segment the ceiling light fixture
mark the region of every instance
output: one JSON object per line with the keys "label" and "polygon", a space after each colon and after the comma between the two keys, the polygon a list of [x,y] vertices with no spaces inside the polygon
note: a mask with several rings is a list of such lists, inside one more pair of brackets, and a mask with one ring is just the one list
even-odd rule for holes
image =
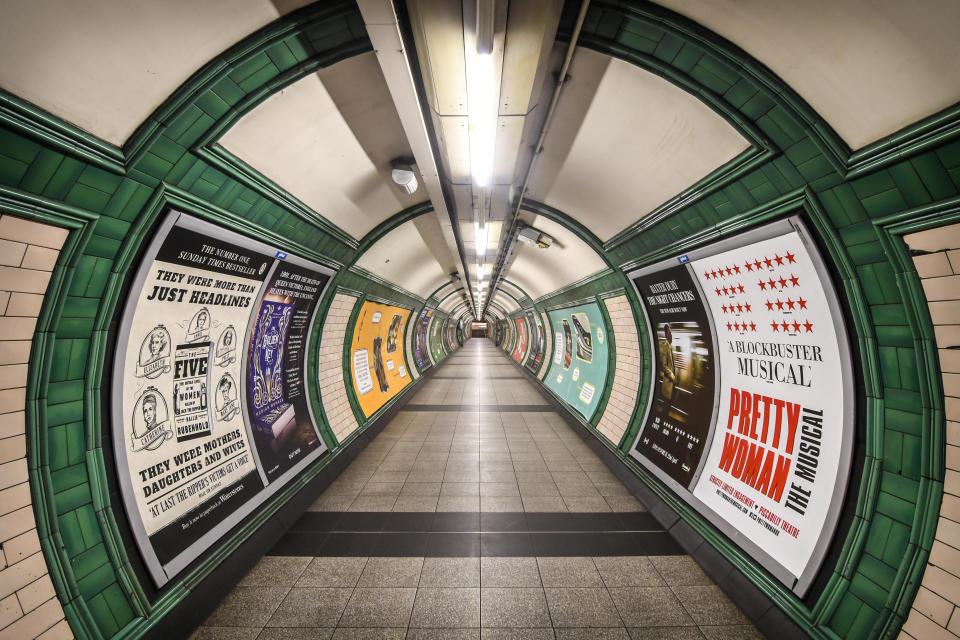
{"label": "ceiling light fixture", "polygon": [[488,241],[488,230],[486,225],[480,225],[479,221],[474,221],[475,245],[475,252],[478,257],[483,257],[486,253]]}
{"label": "ceiling light fixture", "polygon": [[494,59],[492,54],[475,53],[470,57],[467,72],[468,114],[471,172],[477,186],[484,187],[489,184],[493,168],[494,148],[496,133],[498,93],[495,86]]}
{"label": "ceiling light fixture", "polygon": [[392,166],[391,176],[394,182],[407,194],[413,194],[418,188],[418,182],[413,167],[413,160],[406,158],[397,158],[391,161],[391,168]]}

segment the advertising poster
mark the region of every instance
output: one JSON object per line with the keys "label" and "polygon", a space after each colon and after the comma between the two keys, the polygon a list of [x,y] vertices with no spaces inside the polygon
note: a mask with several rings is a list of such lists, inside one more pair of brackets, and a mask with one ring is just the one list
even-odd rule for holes
{"label": "advertising poster", "polygon": [[404,350],[404,330],[411,312],[411,310],[370,301],[366,301],[361,308],[354,327],[351,348],[351,367],[355,390],[360,406],[366,417],[371,416],[410,383],[411,379],[405,365]]}
{"label": "advertising poster", "polygon": [[[853,436],[854,404],[849,345],[837,297],[818,251],[799,219],[794,218],[765,226],[705,248],[670,266],[655,266],[630,275],[642,296],[652,327],[660,324],[658,299],[650,300],[652,283],[677,282],[677,289],[663,288],[684,299],[672,304],[689,306],[687,322],[694,321],[697,307],[711,320],[716,348],[712,356],[716,403],[699,473],[692,478],[690,502],[799,595],[805,592],[819,568],[836,525],[848,477]],[[662,468],[656,453],[643,446],[643,437],[655,418],[658,392],[655,388],[650,414],[632,455]],[[698,296],[681,294],[693,280]],[[679,278],[677,271],[686,271],[689,280]]]}
{"label": "advertising poster", "polygon": [[527,312],[526,318],[530,333],[528,341],[530,346],[525,365],[529,370],[535,373],[539,370],[543,357],[544,339],[544,333],[542,324],[538,316],[531,312]]}
{"label": "advertising poster", "polygon": [[434,363],[440,362],[446,355],[446,351],[444,345],[444,339],[442,330],[445,319],[435,315],[431,323],[429,341],[431,352],[431,356]]}
{"label": "advertising poster", "polygon": [[149,541],[161,565],[170,561],[265,486],[257,469],[240,409],[238,380],[243,380],[236,328],[244,329],[273,258],[179,227],[173,226],[146,271],[146,279],[138,291],[126,349],[121,348],[123,365],[119,368],[124,381],[121,403],[123,453],[129,477],[120,479],[127,485]]}
{"label": "advertising poster", "polygon": [[650,326],[655,332],[653,402],[635,448],[683,487],[689,488],[709,440],[715,405],[715,351],[712,327],[699,289],[685,264],[633,278],[645,306]]}
{"label": "advertising poster", "polygon": [[[331,276],[298,265],[280,262],[272,273],[254,317],[248,350],[247,404],[256,447],[268,481],[272,481],[322,444],[309,412],[304,379],[307,335],[320,296]],[[235,380],[221,379],[217,385],[217,398],[231,390],[236,396]]]}
{"label": "advertising poster", "polygon": [[522,363],[527,350],[528,334],[526,322],[523,317],[519,317],[513,319],[517,337],[516,343],[512,351],[512,357],[517,363]]}
{"label": "advertising poster", "polygon": [[551,368],[544,381],[549,388],[587,420],[592,418],[606,381],[608,362],[607,344],[602,313],[598,304],[591,303],[571,308],[549,311],[548,316],[557,340],[555,356],[551,363]]}
{"label": "advertising poster", "polygon": [[509,319],[505,319],[503,322],[504,340],[503,339],[502,349],[508,353],[512,352],[514,337],[514,332],[511,328]]}
{"label": "advertising poster", "polygon": [[434,313],[433,309],[424,308],[421,312],[414,329],[413,338],[413,353],[416,364],[420,371],[423,371],[432,365],[428,342],[428,330],[431,319]]}
{"label": "advertising poster", "polygon": [[[277,260],[278,250],[175,211],[168,214],[146,252],[134,278],[121,317],[113,369],[112,409],[114,450],[120,487],[131,529],[153,579],[162,586],[291,478],[275,482],[284,470],[307,463],[324,451],[304,396],[304,347],[318,300],[332,272],[317,265],[315,270]],[[255,418],[263,420],[273,411],[284,416],[282,445],[273,448],[259,439]],[[263,412],[254,414],[250,403],[258,391],[266,392]],[[258,382],[256,370],[265,378]]]}

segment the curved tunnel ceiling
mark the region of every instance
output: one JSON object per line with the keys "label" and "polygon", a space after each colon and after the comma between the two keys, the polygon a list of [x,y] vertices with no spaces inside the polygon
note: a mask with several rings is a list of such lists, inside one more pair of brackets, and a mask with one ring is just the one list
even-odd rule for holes
{"label": "curved tunnel ceiling", "polygon": [[426,298],[439,287],[445,284],[448,280],[447,274],[436,259],[413,221],[408,221],[389,232],[366,251],[357,262],[357,266],[390,282],[395,283],[422,298]]}
{"label": "curved tunnel ceiling", "polygon": [[390,179],[390,161],[394,158],[411,156],[411,150],[374,53],[369,52],[344,60],[305,77],[270,97],[237,122],[220,140],[221,145],[355,238],[360,238],[398,211],[423,200],[423,193],[405,194]]}

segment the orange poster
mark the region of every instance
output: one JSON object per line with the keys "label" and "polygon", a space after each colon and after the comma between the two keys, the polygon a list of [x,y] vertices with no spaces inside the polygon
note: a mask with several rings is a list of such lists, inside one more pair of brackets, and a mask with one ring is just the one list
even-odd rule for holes
{"label": "orange poster", "polygon": [[351,369],[354,387],[360,406],[367,418],[372,415],[411,381],[404,358],[405,330],[410,313],[408,309],[367,301],[361,309],[354,328],[351,349]]}

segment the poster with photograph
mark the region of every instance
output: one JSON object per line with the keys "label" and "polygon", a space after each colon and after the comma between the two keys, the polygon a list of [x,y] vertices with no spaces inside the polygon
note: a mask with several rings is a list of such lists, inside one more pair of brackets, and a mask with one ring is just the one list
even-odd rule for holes
{"label": "poster with photograph", "polygon": [[543,359],[544,339],[544,334],[543,327],[538,315],[531,312],[526,312],[526,319],[530,332],[529,341],[530,348],[526,360],[525,365],[530,371],[535,373],[538,371]]}
{"label": "poster with photograph", "polygon": [[273,258],[174,225],[144,270],[143,284],[132,293],[135,301],[126,348],[120,347],[116,372],[124,382],[120,402],[122,455],[128,474],[120,480],[126,487],[157,559],[164,565],[253,497],[263,486],[240,411],[238,381],[243,379],[240,359],[236,357],[236,327],[245,327]]}
{"label": "poster with photograph", "polygon": [[502,349],[509,354],[512,351],[515,338],[515,328],[512,328],[509,318],[503,321],[504,339]]}
{"label": "poster with photograph", "polygon": [[522,363],[527,351],[528,335],[527,323],[523,317],[513,318],[517,336],[517,340],[511,355],[515,362]]}
{"label": "poster with photograph", "polygon": [[[258,454],[268,481],[272,481],[322,444],[309,412],[304,378],[307,334],[321,294],[329,280],[329,275],[287,262],[280,262],[274,270],[254,315],[248,350],[247,404]],[[235,381],[220,380],[217,391],[225,384],[236,394]]]}
{"label": "poster with photograph", "polygon": [[[324,451],[305,397],[305,347],[318,302],[332,271],[286,253],[180,212],[169,211],[136,270],[120,319],[113,368],[112,400],[113,446],[123,503],[135,539],[152,578],[159,587],[176,575]],[[266,429],[275,437],[268,443],[260,438]]]}
{"label": "poster with photograph", "polygon": [[595,413],[600,396],[605,386],[608,366],[608,349],[602,312],[598,304],[591,303],[570,308],[550,311],[548,315],[556,340],[554,359],[544,381],[549,389],[589,421]]}
{"label": "poster with photograph", "polygon": [[[802,222],[797,217],[766,225],[664,263],[629,274],[641,296],[650,325],[657,329],[655,381],[648,418],[631,453],[642,463],[665,472],[685,489],[678,493],[799,595],[804,594],[821,564],[837,521],[849,473],[853,434],[854,401],[849,344],[839,302],[820,254]],[[700,468],[691,478],[673,472],[662,460],[667,456],[643,440],[647,433],[656,434],[668,377],[661,371],[677,364],[678,322],[682,328],[710,325],[714,347],[701,378],[705,390],[711,377],[715,399],[710,402],[709,435],[703,440]],[[684,315],[672,320],[662,310],[681,307]],[[671,329],[673,349],[664,347],[667,323]],[[673,443],[683,443],[683,432],[677,432]],[[712,342],[703,336],[704,350]]]}
{"label": "poster with photograph", "polygon": [[645,307],[650,326],[655,332],[653,401],[635,448],[636,452],[646,457],[682,486],[688,488],[697,471],[709,440],[715,405],[715,352],[713,330],[699,289],[685,264],[635,277],[634,281]]}
{"label": "poster with photograph", "polygon": [[434,314],[434,309],[424,308],[421,312],[415,326],[413,334],[413,353],[416,364],[421,372],[433,365],[430,357],[429,338],[428,330],[430,322]]}
{"label": "poster with photograph", "polygon": [[352,374],[354,387],[360,407],[366,417],[371,416],[410,383],[411,379],[406,369],[404,352],[405,338],[404,331],[411,313],[409,309],[384,304],[367,300],[363,303],[354,326],[351,347]]}
{"label": "poster with photograph", "polygon": [[429,343],[431,351],[431,356],[434,363],[439,363],[446,355],[446,350],[444,344],[444,340],[442,328],[446,318],[435,314],[430,325]]}

